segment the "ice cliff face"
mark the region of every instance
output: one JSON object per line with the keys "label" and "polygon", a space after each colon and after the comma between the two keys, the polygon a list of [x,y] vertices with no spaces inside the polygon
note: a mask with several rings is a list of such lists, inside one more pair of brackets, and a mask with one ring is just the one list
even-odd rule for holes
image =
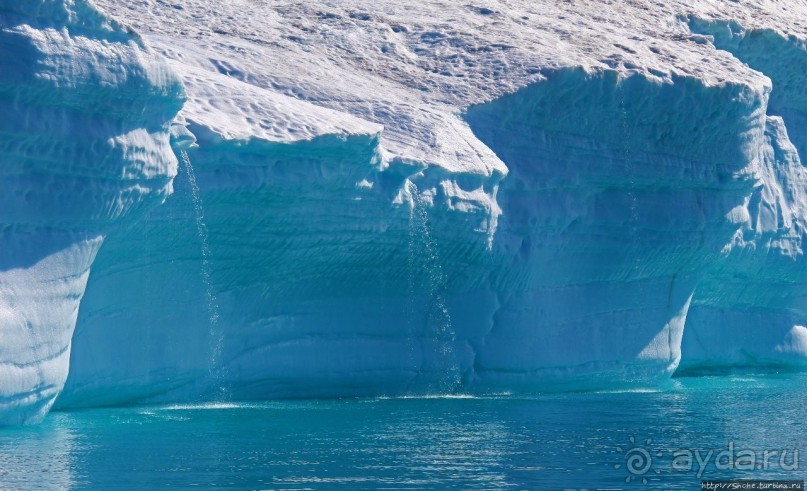
{"label": "ice cliff face", "polygon": [[804,326],[807,302],[804,250],[805,226],[805,186],[807,175],[802,159],[807,153],[807,93],[804,88],[807,65],[807,47],[804,36],[767,27],[754,29],[745,28],[735,20],[688,18],[691,31],[710,36],[717,48],[728,51],[752,68],[767,74],[772,82],[763,140],[756,163],[745,172],[755,178],[755,189],[731,214],[730,221],[740,226],[730,242],[725,246],[721,260],[713,264],[714,271],[701,285],[687,326],[688,332],[683,348],[690,355],[683,362],[681,373],[715,369],[727,366],[749,366],[770,365],[786,368],[807,365],[807,330]]}
{"label": "ice cliff face", "polygon": [[0,51],[4,63],[0,78],[0,284],[0,424],[14,424],[36,421],[48,411],[67,378],[72,334],[92,262],[111,226],[162,202],[169,193],[177,162],[170,149],[167,125],[181,106],[181,87],[177,79],[145,49],[136,35],[105,17],[84,1],[4,1],[0,1]]}
{"label": "ice cliff face", "polygon": [[[105,99],[79,98],[86,106],[117,105],[97,113],[136,120],[160,146],[153,156],[132,152],[101,161],[120,172],[69,196],[78,203],[43,198],[42,222],[73,213],[68,229],[92,230],[100,238],[119,217],[125,223],[109,233],[98,255],[79,311],[69,380],[59,402],[62,407],[210,397],[248,398],[393,394],[460,391],[493,392],[659,385],[677,371],[692,373],[741,365],[799,367],[807,362],[803,244],[807,208],[803,155],[807,146],[805,7],[793,4],[688,1],[649,6],[631,2],[487,2],[483,4],[372,2],[282,4],[233,1],[213,9],[204,1],[97,2],[102,11],[133,26],[182,79],[188,99],[172,129],[174,149],[183,158],[172,194],[161,207],[145,210],[165,197],[176,167],[167,146],[167,122],[177,108],[176,88],[137,42],[115,25],[113,45],[139,57],[114,66],[147,75],[126,97],[104,82]],[[96,190],[134,184],[148,192],[127,194],[123,211],[89,197]],[[80,293],[53,297],[73,299],[59,322],[72,327]],[[126,171],[131,154],[160,180]],[[91,80],[106,81],[103,62],[74,66],[99,73]],[[81,256],[85,273],[99,244],[92,242]],[[44,301],[25,291],[8,297],[32,299],[31,312]],[[45,131],[70,131],[51,117]],[[54,19],[32,6],[27,18]],[[123,104],[144,104],[150,111],[125,110]],[[72,5],[65,21],[85,17]],[[22,74],[41,56],[20,62]],[[94,9],[85,16],[105,25]],[[31,351],[32,366],[46,357]],[[18,213],[36,208],[13,203]],[[60,329],[66,347],[70,329]]]}

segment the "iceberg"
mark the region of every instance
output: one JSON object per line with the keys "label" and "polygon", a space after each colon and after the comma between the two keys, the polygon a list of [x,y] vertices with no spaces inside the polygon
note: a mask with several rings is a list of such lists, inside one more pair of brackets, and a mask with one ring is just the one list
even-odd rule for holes
{"label": "iceberg", "polygon": [[102,0],[2,6],[2,49],[22,53],[0,84],[0,102],[12,109],[0,134],[7,205],[1,208],[3,267],[0,271],[0,328],[9,333],[0,350],[3,423],[35,421],[54,403],[61,408],[193,400],[521,392],[658,386],[676,375],[742,367],[799,369],[807,366],[803,241],[807,208],[804,75],[806,18],[763,4],[754,7],[692,0],[644,8],[630,4],[596,6],[590,2],[514,2],[483,7],[440,2],[405,6],[389,1],[291,5],[233,2],[212,9],[203,1],[122,3]]}

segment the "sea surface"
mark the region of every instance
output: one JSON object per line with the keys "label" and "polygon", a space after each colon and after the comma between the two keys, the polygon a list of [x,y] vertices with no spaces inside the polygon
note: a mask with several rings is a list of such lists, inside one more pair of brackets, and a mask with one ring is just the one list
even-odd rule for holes
{"label": "sea surface", "polygon": [[39,426],[0,429],[0,489],[338,489],[601,489],[698,490],[702,479],[748,478],[801,480],[807,477],[807,383],[805,375],[745,375],[675,379],[666,389],[537,395],[533,397],[502,395],[488,397],[450,396],[239,403],[232,402],[54,412]]}

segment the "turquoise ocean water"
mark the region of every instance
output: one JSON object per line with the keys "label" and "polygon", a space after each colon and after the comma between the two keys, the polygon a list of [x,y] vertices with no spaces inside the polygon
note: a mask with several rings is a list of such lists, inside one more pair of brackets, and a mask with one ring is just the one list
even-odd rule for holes
{"label": "turquoise ocean water", "polygon": [[804,479],[807,474],[807,376],[801,375],[745,375],[677,379],[665,390],[484,397],[416,397],[412,398],[203,404],[105,409],[52,413],[43,424],[33,427],[0,429],[0,489],[391,489],[627,489],[680,490],[700,489],[700,479],[730,478]]}

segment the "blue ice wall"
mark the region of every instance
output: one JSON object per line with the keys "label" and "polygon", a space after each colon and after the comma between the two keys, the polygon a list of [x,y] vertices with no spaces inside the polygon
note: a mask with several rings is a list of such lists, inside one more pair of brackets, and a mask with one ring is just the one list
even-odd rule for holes
{"label": "blue ice wall", "polygon": [[182,90],[178,80],[144,48],[137,36],[101,15],[85,1],[63,2],[41,0],[21,2],[0,0],[0,49],[4,65],[0,79],[0,249],[0,425],[38,421],[52,405],[67,377],[72,335],[91,265],[106,234],[116,223],[134,217],[164,200],[171,190],[171,180],[176,170],[176,160],[169,146],[168,124],[182,105]]}

